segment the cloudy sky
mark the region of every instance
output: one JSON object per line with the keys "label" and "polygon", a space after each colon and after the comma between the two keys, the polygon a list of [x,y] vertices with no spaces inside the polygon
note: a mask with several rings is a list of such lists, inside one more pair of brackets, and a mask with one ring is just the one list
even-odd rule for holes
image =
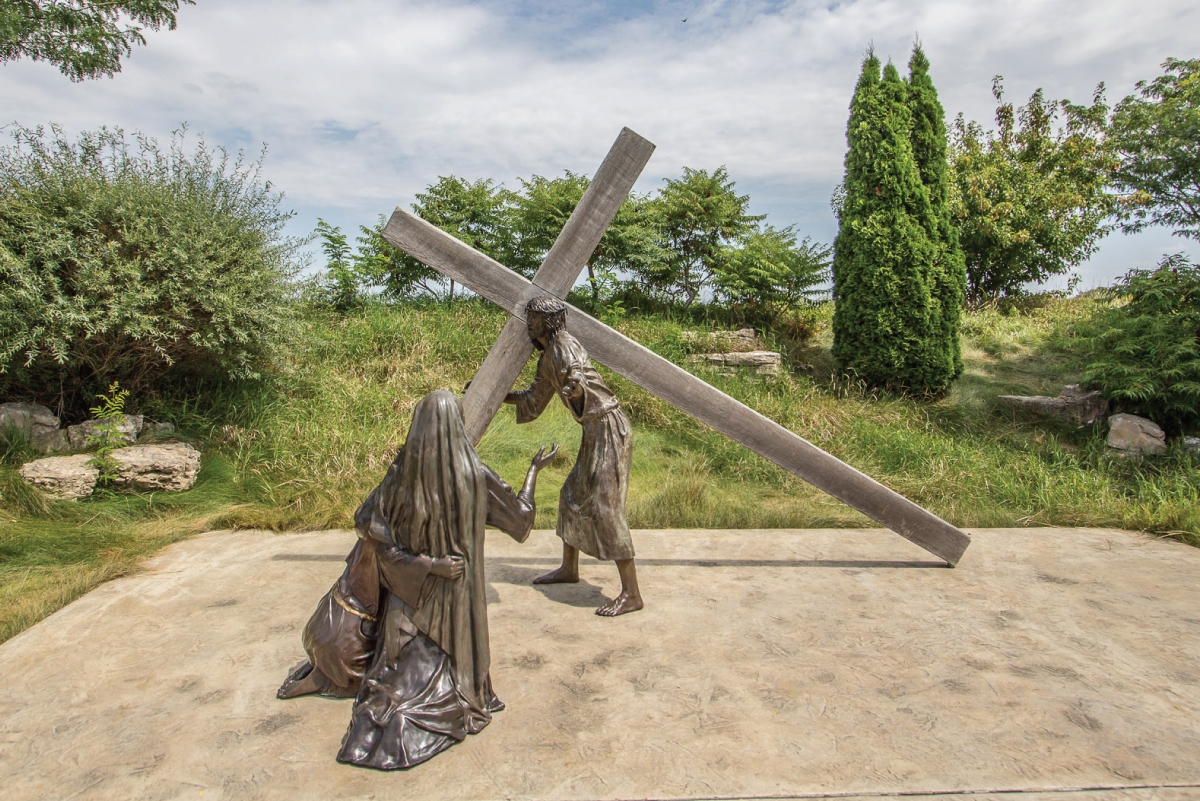
{"label": "cloudy sky", "polygon": [[[0,65],[0,123],[61,124],[71,133],[107,125],[167,138],[182,123],[212,144],[256,154],[266,142],[265,176],[285,194],[295,234],[311,232],[319,216],[350,231],[403,204],[441,175],[492,178],[517,189],[517,177],[594,171],[623,125],[658,145],[635,190],[651,192],[687,167],[712,169],[724,164],[755,212],[826,242],[837,234],[827,199],[842,176],[848,103],[867,47],[903,66],[919,34],[946,112],[989,123],[994,113],[991,76],[1003,74],[1007,97],[1022,102],[1039,86],[1051,97],[1084,102],[1103,81],[1111,103],[1132,92],[1136,80],[1154,78],[1166,57],[1195,58],[1200,6],[1192,0],[800,0],[776,2],[580,0],[201,0],[180,10],[177,31],[150,32],[115,77],[72,84],[51,65],[24,61]],[[1083,288],[1107,283],[1133,266],[1150,266],[1165,252],[1199,250],[1158,229],[1130,238],[1114,233],[1081,271]]]}

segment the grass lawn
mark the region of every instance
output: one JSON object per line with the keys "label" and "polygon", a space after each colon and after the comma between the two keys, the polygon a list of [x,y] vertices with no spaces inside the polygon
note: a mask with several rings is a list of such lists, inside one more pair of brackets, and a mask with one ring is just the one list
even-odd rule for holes
{"label": "grass lawn", "polygon": [[[22,482],[15,470],[34,455],[21,445],[11,446],[0,463],[0,641],[5,640],[104,581],[135,569],[141,559],[164,545],[202,531],[237,527],[282,531],[349,526],[354,508],[381,477],[404,437],[414,403],[433,388],[459,389],[470,379],[505,321],[501,312],[481,302],[369,308],[351,316],[310,317],[309,336],[293,348],[278,389],[195,387],[188,396],[158,404],[155,415],[173,421],[205,454],[197,487],[178,495],[104,495],[78,502],[49,501]],[[719,388],[960,527],[1033,526],[1096,526],[1142,530],[1200,544],[1200,457],[1173,448],[1165,458],[1141,461],[1109,457],[1102,428],[1073,429],[996,413],[998,394],[1056,394],[1075,379],[1069,353],[1076,323],[1091,313],[1093,299],[1052,300],[1026,313],[977,312],[965,318],[963,332],[965,372],[946,398],[927,403],[873,394],[830,373],[828,324],[811,341],[801,344],[767,338],[792,366],[785,376],[763,380],[701,374]],[[636,430],[628,514],[631,527],[873,527],[874,523],[612,373],[602,371],[631,414]],[[480,456],[512,484],[520,483],[530,456],[543,444],[560,442],[561,452],[539,481],[537,527],[554,527],[558,489],[573,463],[580,431],[561,404],[553,404],[537,422],[517,427],[511,408],[504,408],[479,445]],[[688,353],[679,333],[694,326],[662,318],[631,317],[617,328],[680,365]]]}

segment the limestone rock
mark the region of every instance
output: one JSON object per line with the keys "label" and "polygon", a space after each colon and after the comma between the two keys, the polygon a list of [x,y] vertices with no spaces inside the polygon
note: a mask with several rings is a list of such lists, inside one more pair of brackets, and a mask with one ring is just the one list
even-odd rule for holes
{"label": "limestone rock", "polygon": [[1102,393],[1098,391],[1084,391],[1077,385],[1067,385],[1057,398],[1052,398],[1045,396],[999,396],[998,401],[1003,406],[1016,411],[1026,412],[1080,426],[1089,425],[1103,420],[1107,413],[1107,402]]}
{"label": "limestone rock", "polygon": [[92,493],[98,478],[98,470],[87,463],[93,456],[83,454],[72,456],[49,457],[30,462],[19,468],[19,473],[25,481],[41,488],[53,496],[64,499],[76,499],[86,497]]}
{"label": "limestone rock", "polygon": [[1200,452],[1200,437],[1183,436],[1183,446],[1187,451],[1194,452]]}
{"label": "limestone rock", "polygon": [[[95,448],[97,437],[102,435],[98,427],[103,421],[92,419],[79,424],[67,427],[70,444],[73,449]],[[123,442],[132,445],[141,431],[144,419],[142,415],[121,415],[117,427],[118,438]]]}
{"label": "limestone rock", "polygon": [[115,484],[139,491],[183,491],[189,489],[195,482],[200,462],[200,452],[188,444],[180,442],[166,442],[130,446],[113,451],[111,456],[118,464]]}
{"label": "limestone rock", "polygon": [[37,447],[39,441],[49,437],[59,429],[60,420],[47,407],[30,403],[13,403],[0,404],[0,440],[4,440],[11,429],[21,433]]}
{"label": "limestone rock", "polygon": [[30,441],[32,446],[44,453],[61,453],[71,450],[68,433],[65,429],[55,429],[34,434]]}
{"label": "limestone rock", "polygon": [[703,364],[721,373],[732,374],[739,368],[751,370],[758,375],[776,376],[780,374],[782,361],[780,353],[767,351],[753,351],[749,352],[715,353],[691,356],[688,361]]}
{"label": "limestone rock", "polygon": [[1110,431],[1106,442],[1110,448],[1130,454],[1145,455],[1160,455],[1166,452],[1165,433],[1157,424],[1145,418],[1129,414],[1118,414],[1109,418]]}
{"label": "limestone rock", "polygon": [[717,350],[736,352],[746,352],[756,350],[759,346],[754,328],[746,328],[736,331],[723,331],[708,333],[688,331],[681,332],[681,339],[686,342],[695,343]]}
{"label": "limestone rock", "polygon": [[154,422],[146,421],[142,429],[142,433],[152,436],[160,436],[172,434],[175,430],[175,426],[169,422]]}

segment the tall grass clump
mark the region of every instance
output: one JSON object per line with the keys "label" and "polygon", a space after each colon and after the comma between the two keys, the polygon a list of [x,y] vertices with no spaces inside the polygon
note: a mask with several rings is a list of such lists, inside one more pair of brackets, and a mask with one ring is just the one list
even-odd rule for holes
{"label": "tall grass clump", "polygon": [[[198,486],[186,493],[99,497],[79,502],[51,501],[19,479],[16,468],[34,455],[25,443],[12,439],[0,464],[0,640],[104,580],[132,569],[146,553],[195,532],[221,528],[257,528],[281,531],[351,526],[353,511],[383,475],[406,436],[414,403],[434,388],[460,389],[479,367],[508,315],[476,298],[446,303],[366,304],[347,314],[309,309],[301,321],[303,332],[276,365],[283,379],[260,387],[210,378],[156,400],[162,418],[171,420],[205,452]],[[788,354],[789,369],[777,377],[712,374],[686,360],[692,348],[682,331],[712,329],[714,323],[667,315],[630,316],[616,322],[619,330],[820,447],[960,527],[1078,526],[1140,530],[1200,544],[1200,457],[1174,445],[1164,458],[1140,461],[1110,457],[1102,427],[1075,428],[1014,418],[996,411],[997,394],[1058,394],[1064,384],[1079,382],[1082,368],[1071,366],[1080,346],[1082,326],[1110,302],[1097,298],[1050,299],[1016,308],[980,310],[963,317],[964,374],[945,396],[931,403],[879,391],[835,372],[830,352],[829,305],[816,309],[825,328],[801,347],[766,331],[767,345]],[[877,524],[601,366],[601,374],[628,411],[635,430],[627,519],[634,528],[873,527]],[[574,463],[581,431],[565,408],[555,401],[536,422],[518,426],[511,408],[502,408],[479,444],[480,456],[512,485],[521,482],[530,457],[541,445],[560,443],[560,453],[538,482],[536,527],[554,528],[560,488]],[[523,385],[533,378],[532,358],[516,384]]]}
{"label": "tall grass clump", "polygon": [[205,455],[194,488],[184,493],[99,494],[85,501],[52,500],[20,479],[16,468],[33,455],[10,446],[0,458],[0,643],[104,582],[136,570],[141,560],[166,545],[206,531],[228,527],[228,514],[250,500],[237,490],[230,463],[220,455]]}

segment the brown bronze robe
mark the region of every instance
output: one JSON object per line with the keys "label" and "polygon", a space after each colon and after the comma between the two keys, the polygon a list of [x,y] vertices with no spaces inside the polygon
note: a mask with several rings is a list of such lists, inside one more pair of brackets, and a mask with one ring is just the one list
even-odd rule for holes
{"label": "brown bronze robe", "polygon": [[[552,396],[558,395],[583,430],[576,462],[561,490],[556,533],[567,543],[596,558],[606,560],[624,560],[634,558],[634,548],[626,520],[626,503],[632,456],[632,440],[630,423],[613,394],[590,361],[584,347],[568,331],[560,330],[551,336],[547,347],[540,355],[535,379],[528,389],[514,393],[518,424],[535,420],[544,410]],[[573,402],[560,393],[566,383],[577,383],[584,389],[582,398]]]}

